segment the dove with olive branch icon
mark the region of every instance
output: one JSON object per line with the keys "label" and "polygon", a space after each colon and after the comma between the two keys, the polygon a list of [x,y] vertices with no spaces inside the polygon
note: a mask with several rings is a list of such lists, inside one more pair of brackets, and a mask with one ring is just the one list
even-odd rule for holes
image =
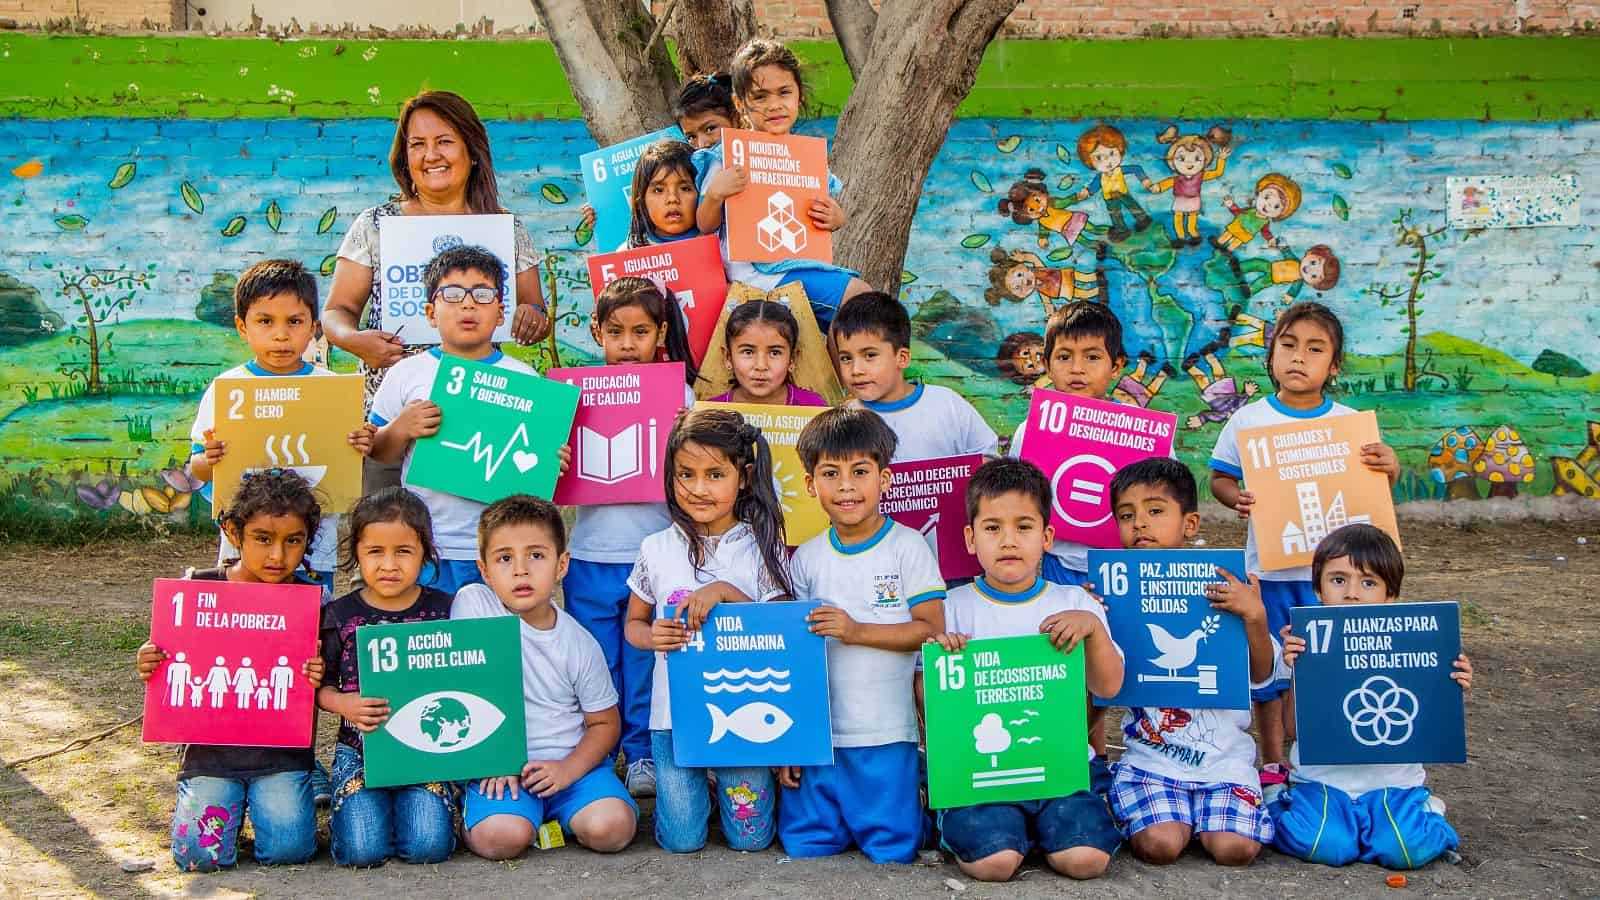
{"label": "dove with olive branch icon", "polygon": [[1160,626],[1152,623],[1146,623],[1152,640],[1160,655],[1150,660],[1151,664],[1166,671],[1169,677],[1177,678],[1177,671],[1193,664],[1198,653],[1198,644],[1220,628],[1220,615],[1208,615],[1202,619],[1201,625],[1182,638],[1176,638]]}

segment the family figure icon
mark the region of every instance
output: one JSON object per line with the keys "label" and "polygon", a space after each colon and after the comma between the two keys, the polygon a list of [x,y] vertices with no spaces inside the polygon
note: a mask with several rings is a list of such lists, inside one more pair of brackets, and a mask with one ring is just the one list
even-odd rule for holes
{"label": "family figure icon", "polygon": [[250,657],[243,657],[236,669],[229,670],[224,657],[217,656],[213,665],[201,677],[195,665],[189,662],[187,653],[181,651],[176,653],[167,668],[165,683],[168,689],[167,702],[168,706],[221,709],[225,706],[226,695],[231,692],[235,695],[235,705],[237,709],[283,710],[287,708],[289,690],[294,684],[295,674],[286,656],[278,656],[276,665],[258,676]]}

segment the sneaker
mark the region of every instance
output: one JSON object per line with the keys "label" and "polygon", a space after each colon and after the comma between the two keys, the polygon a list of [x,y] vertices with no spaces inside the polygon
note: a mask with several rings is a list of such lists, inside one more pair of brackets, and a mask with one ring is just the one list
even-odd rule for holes
{"label": "sneaker", "polygon": [[330,777],[328,771],[321,761],[317,761],[311,774],[311,785],[314,802],[317,806],[325,806],[330,804],[332,797]]}
{"label": "sneaker", "polygon": [[632,797],[655,797],[657,788],[655,766],[653,759],[646,758],[629,762],[627,766],[626,779],[626,787]]}

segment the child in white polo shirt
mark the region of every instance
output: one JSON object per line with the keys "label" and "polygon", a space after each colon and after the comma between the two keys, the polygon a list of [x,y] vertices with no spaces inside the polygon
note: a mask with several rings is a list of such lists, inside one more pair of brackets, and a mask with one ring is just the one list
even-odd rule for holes
{"label": "child in white polo shirt", "polygon": [[914,861],[926,831],[919,798],[918,729],[912,687],[916,654],[922,643],[942,628],[945,588],[934,554],[921,534],[882,516],[878,500],[889,484],[897,437],[878,414],[862,408],[833,408],[810,420],[796,441],[810,492],[819,499],[832,527],[799,548],[790,564],[796,598],[824,604],[811,613],[811,631],[827,638],[828,676],[835,760],[832,765],[781,768],[778,776],[784,792],[779,815],[779,836],[788,855],[798,858],[832,855],[855,845],[874,863]]}

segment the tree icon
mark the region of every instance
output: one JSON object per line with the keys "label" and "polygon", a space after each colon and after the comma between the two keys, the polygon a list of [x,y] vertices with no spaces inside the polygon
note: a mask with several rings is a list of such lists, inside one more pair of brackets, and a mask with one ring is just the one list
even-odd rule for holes
{"label": "tree icon", "polygon": [[1008,749],[1012,742],[1011,734],[1004,726],[1001,716],[993,712],[985,715],[978,725],[974,727],[975,749],[978,753],[990,755],[991,767],[998,767],[998,755]]}

